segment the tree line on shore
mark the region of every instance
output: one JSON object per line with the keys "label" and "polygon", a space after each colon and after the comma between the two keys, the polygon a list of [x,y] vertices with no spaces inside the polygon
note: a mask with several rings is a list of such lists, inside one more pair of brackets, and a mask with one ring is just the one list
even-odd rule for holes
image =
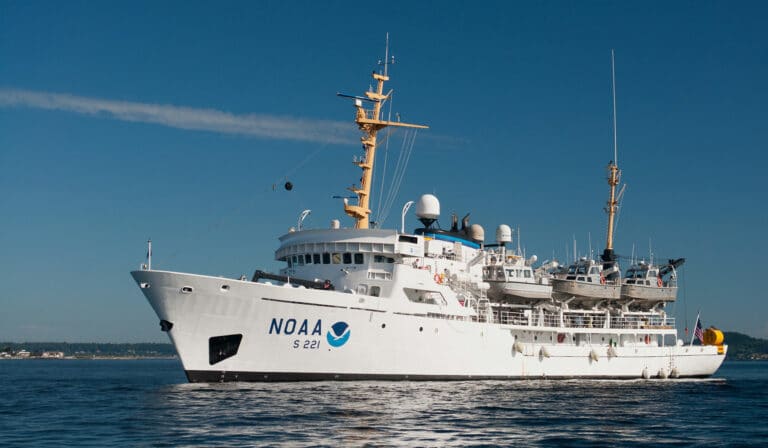
{"label": "tree line on shore", "polygon": [[29,352],[32,357],[40,356],[45,352],[62,352],[65,356],[84,357],[102,356],[107,357],[171,357],[177,355],[173,345],[166,343],[81,343],[59,342],[0,342],[0,353],[16,354],[23,350]]}

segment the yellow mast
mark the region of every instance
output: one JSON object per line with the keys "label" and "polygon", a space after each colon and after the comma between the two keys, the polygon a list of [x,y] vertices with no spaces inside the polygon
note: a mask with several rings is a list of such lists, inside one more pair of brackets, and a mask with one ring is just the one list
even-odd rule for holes
{"label": "yellow mast", "polygon": [[391,94],[383,94],[384,84],[389,78],[386,73],[386,61],[383,75],[375,72],[371,75],[377,83],[376,91],[365,91],[366,98],[373,103],[373,109],[365,109],[361,98],[356,99],[355,104],[357,110],[355,121],[363,134],[361,138],[365,153],[364,159],[353,162],[363,170],[360,187],[353,186],[349,189],[357,195],[357,205],[352,205],[345,202],[344,207],[346,214],[355,219],[355,229],[369,229],[369,219],[371,211],[369,207],[370,201],[372,179],[377,143],[377,133],[388,126],[424,129],[428,126],[381,120],[380,116],[383,103],[388,100]]}

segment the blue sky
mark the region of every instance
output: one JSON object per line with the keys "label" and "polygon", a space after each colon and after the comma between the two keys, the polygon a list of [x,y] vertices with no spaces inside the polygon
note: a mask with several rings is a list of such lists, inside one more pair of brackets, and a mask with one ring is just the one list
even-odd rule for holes
{"label": "blue sky", "polygon": [[[154,268],[230,276],[279,267],[272,259],[278,237],[294,224],[301,210],[312,209],[307,226],[324,227],[335,217],[350,225],[337,198],[360,176],[351,159],[360,153],[351,102],[335,97],[337,91],[358,95],[368,88],[388,31],[396,64],[392,67],[393,109],[406,121],[429,124],[430,130],[419,132],[404,180],[384,227],[398,227],[400,206],[426,192],[440,197],[445,226],[452,211],[484,226],[490,240],[498,223],[520,228],[526,253],[563,260],[574,236],[582,255],[591,243],[596,254],[605,244],[606,163],[612,158],[610,50],[616,48],[619,160],[627,187],[616,232],[617,253],[648,255],[650,243],[657,258],[686,256],[679,301],[668,310],[691,327],[698,308],[705,324],[768,338],[768,310],[762,270],[768,220],[763,172],[766,168],[768,39],[763,26],[768,7],[762,2],[502,2],[473,5],[468,2],[395,2],[385,5],[342,2],[0,2],[0,281],[0,341],[165,341],[153,313],[128,274],[144,260],[147,237],[154,240]],[[395,133],[387,150],[390,170],[402,145],[403,133]],[[272,186],[288,180],[296,186],[290,193]],[[374,190],[374,209],[382,193]],[[418,225],[411,213],[407,227]]]}

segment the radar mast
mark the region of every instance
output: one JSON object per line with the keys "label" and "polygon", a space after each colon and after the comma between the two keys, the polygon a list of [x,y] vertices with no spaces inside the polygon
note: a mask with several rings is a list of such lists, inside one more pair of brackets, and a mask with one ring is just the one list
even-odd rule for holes
{"label": "radar mast", "polygon": [[[371,186],[377,145],[377,132],[389,126],[396,127],[425,129],[429,126],[381,120],[381,106],[390,98],[392,91],[384,95],[384,83],[389,80],[388,73],[389,52],[387,35],[387,42],[382,73],[373,72],[372,77],[376,82],[376,89],[365,92],[365,97],[339,95],[355,99],[356,115],[355,121],[362,133],[361,140],[364,150],[364,157],[353,162],[362,169],[361,183],[358,187],[354,185],[348,189],[357,195],[357,205],[349,204],[345,199],[344,212],[355,220],[355,229],[365,229],[369,228]],[[366,109],[363,105],[364,101],[372,103],[372,108]]]}

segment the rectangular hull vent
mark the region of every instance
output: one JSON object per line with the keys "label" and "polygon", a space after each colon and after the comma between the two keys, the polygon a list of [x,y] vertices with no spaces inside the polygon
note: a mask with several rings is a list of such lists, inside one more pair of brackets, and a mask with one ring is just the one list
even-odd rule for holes
{"label": "rectangular hull vent", "polygon": [[213,365],[221,361],[237,354],[242,338],[242,334],[235,334],[233,335],[217,336],[209,338],[209,364]]}

